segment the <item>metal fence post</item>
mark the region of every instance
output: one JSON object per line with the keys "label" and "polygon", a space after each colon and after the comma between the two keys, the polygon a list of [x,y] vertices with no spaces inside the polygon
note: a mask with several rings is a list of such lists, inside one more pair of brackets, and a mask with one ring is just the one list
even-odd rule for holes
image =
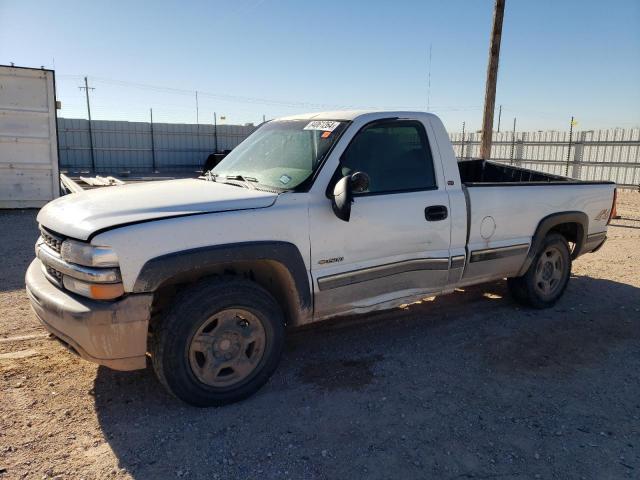
{"label": "metal fence post", "polygon": [[218,113],[214,112],[214,153],[219,153],[218,146],[218,138],[217,119],[217,114]]}
{"label": "metal fence post", "polygon": [[515,155],[514,158],[516,165],[520,165],[523,159],[524,142],[526,141],[527,133],[528,132],[523,132],[521,138],[522,139],[517,140],[516,143]]}
{"label": "metal fence post", "polygon": [[574,118],[572,115],[570,123],[569,137],[567,154],[566,161],[565,176],[568,176],[569,170],[570,159],[572,144],[573,129],[574,123]]}
{"label": "metal fence post", "polygon": [[152,169],[153,173],[157,172],[156,160],[155,151],[154,135],[153,120],[153,112],[151,108],[150,111],[150,129],[151,141],[152,163]]}
{"label": "metal fence post", "polygon": [[462,135],[461,150],[461,154],[460,158],[463,159],[465,158],[465,123],[463,120],[462,129]]}
{"label": "metal fence post", "polygon": [[511,142],[510,157],[510,164],[513,164],[514,154],[515,141],[516,129],[516,119],[514,116],[513,122],[513,126]]}
{"label": "metal fence post", "polygon": [[573,163],[571,177],[577,179],[581,179],[581,169],[583,157],[584,144],[586,137],[586,131],[582,131],[584,132],[580,132],[579,139],[574,144],[574,148]]}

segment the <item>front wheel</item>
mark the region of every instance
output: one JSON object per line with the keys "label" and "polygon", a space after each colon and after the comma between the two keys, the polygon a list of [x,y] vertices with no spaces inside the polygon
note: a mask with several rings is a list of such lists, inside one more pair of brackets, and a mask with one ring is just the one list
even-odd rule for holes
{"label": "front wheel", "polygon": [[282,312],[274,298],[260,286],[250,281],[230,279],[209,281],[184,290],[175,300],[161,322],[152,342],[152,355],[154,368],[159,379],[170,392],[185,402],[201,407],[227,404],[243,399],[257,391],[269,378],[278,365],[284,342],[284,320]]}
{"label": "front wheel", "polygon": [[561,234],[551,233],[545,238],[539,251],[525,274],[521,277],[508,278],[508,287],[512,295],[518,302],[539,309],[552,307],[562,295],[567,286],[571,271],[571,257],[567,241]]}

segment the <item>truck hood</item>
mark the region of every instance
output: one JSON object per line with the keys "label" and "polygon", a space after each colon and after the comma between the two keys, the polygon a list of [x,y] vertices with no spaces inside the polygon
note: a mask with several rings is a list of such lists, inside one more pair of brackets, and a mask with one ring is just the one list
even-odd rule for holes
{"label": "truck hood", "polygon": [[119,225],[155,219],[194,214],[270,207],[275,201],[278,194],[197,179],[174,180],[149,182],[101,188],[67,195],[50,202],[41,209],[37,217],[38,222],[52,231],[77,239],[86,240],[97,231]]}

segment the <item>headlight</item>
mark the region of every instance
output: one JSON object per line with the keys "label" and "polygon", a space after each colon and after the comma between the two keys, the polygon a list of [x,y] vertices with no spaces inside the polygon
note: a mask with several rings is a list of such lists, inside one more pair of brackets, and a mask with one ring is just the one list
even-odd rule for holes
{"label": "headlight", "polygon": [[124,294],[123,283],[89,283],[64,275],[63,280],[64,287],[70,291],[92,299],[102,300],[106,300],[118,298]]}
{"label": "headlight", "polygon": [[63,242],[61,248],[61,255],[64,260],[68,262],[86,266],[99,267],[118,267],[118,259],[116,253],[112,248],[104,246],[94,246],[90,244],[67,239]]}

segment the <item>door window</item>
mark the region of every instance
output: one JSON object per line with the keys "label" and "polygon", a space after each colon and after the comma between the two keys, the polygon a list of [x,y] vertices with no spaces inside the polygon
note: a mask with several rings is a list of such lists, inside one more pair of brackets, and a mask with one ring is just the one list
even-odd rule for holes
{"label": "door window", "polygon": [[393,120],[374,123],[359,131],[347,148],[341,158],[338,176],[346,176],[358,171],[364,172],[370,176],[369,190],[354,195],[378,194],[432,189],[436,188],[436,184],[432,157],[423,125],[416,121]]}

